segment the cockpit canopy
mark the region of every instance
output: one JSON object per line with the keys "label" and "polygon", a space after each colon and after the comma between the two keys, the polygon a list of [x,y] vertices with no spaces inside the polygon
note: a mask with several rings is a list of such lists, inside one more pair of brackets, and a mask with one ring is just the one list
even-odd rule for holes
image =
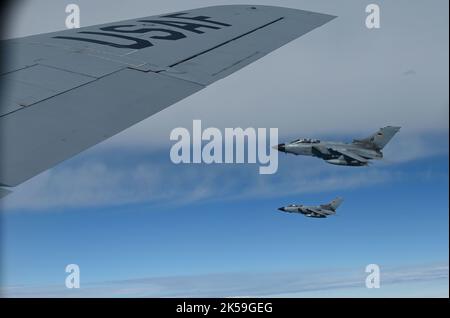
{"label": "cockpit canopy", "polygon": [[292,143],[299,144],[313,144],[320,143],[320,140],[316,139],[302,138],[300,139],[298,139],[292,142]]}
{"label": "cockpit canopy", "polygon": [[299,207],[301,206],[294,204],[292,204],[287,207]]}

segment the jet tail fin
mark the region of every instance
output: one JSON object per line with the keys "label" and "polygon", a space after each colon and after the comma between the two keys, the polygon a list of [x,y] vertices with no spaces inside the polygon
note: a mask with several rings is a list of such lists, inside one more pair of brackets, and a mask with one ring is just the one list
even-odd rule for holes
{"label": "jet tail fin", "polygon": [[336,211],[339,206],[340,206],[343,201],[343,198],[339,197],[337,197],[329,203],[328,204],[321,206],[328,209],[331,209],[332,211]]}
{"label": "jet tail fin", "polygon": [[402,127],[392,126],[387,126],[383,128],[382,128],[376,133],[366,138],[359,140],[354,140],[353,143],[361,144],[370,148],[374,148],[378,150],[380,150],[384,148],[387,144],[400,129]]}

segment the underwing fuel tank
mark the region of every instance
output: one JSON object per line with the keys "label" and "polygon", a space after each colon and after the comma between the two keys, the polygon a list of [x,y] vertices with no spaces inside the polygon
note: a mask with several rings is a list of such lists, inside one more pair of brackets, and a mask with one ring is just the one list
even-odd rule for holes
{"label": "underwing fuel tank", "polygon": [[339,159],[334,159],[326,160],[327,163],[335,165],[348,166],[363,166],[367,165],[358,161],[348,161],[344,159],[338,158]]}
{"label": "underwing fuel tank", "polygon": [[343,159],[332,159],[330,160],[326,160],[326,162],[334,165],[348,165],[347,161]]}

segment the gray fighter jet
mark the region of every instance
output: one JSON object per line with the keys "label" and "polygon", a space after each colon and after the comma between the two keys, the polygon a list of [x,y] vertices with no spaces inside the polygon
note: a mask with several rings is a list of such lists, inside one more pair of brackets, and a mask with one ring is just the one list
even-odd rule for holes
{"label": "gray fighter jet", "polygon": [[302,214],[308,217],[319,218],[325,218],[331,215],[336,215],[336,210],[344,200],[339,197],[327,204],[317,206],[313,206],[295,205],[295,204],[284,207],[279,208],[278,210],[289,213],[297,213]]}
{"label": "gray fighter jet", "polygon": [[355,140],[351,143],[334,142],[326,141],[322,141],[315,139],[298,139],[286,144],[280,144],[274,147],[276,149],[282,152],[300,155],[314,156],[322,159],[331,164],[349,166],[364,166],[368,165],[370,159],[382,159],[383,155],[382,150],[392,138],[400,129],[401,127],[388,126],[380,129],[377,133],[363,139]]}

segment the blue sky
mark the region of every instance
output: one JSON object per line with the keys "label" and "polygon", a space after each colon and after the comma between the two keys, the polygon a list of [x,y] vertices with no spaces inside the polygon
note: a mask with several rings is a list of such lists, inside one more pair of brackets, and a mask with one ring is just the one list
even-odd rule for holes
{"label": "blue sky", "polygon": [[[448,1],[378,1],[382,10],[381,30],[369,31],[365,28],[365,5],[373,1],[334,1],[260,0],[253,3],[284,6],[338,15],[331,23],[289,44],[246,68],[19,186],[4,200],[1,213],[0,291],[7,296],[298,296],[448,296],[449,125],[448,72]],[[364,168],[330,166],[318,159],[280,155],[278,174],[261,177],[255,165],[174,165],[169,161],[170,131],[177,127],[191,128],[193,119],[201,119],[204,127],[278,127],[280,142],[302,137],[349,141],[367,136],[384,125],[401,125],[402,129],[385,149],[385,160]],[[124,7],[120,0],[71,1],[80,4],[83,26],[218,4],[214,1],[136,1]],[[10,33],[14,37],[58,30],[64,28],[65,6],[58,0],[24,2],[12,15]],[[345,198],[337,217],[314,219],[280,213],[277,208],[291,203],[318,204],[327,202],[338,195]],[[382,288],[377,291],[364,289],[365,266],[371,263],[380,264],[382,273]],[[77,291],[64,289],[65,265],[77,263],[81,269],[81,289]]]}

